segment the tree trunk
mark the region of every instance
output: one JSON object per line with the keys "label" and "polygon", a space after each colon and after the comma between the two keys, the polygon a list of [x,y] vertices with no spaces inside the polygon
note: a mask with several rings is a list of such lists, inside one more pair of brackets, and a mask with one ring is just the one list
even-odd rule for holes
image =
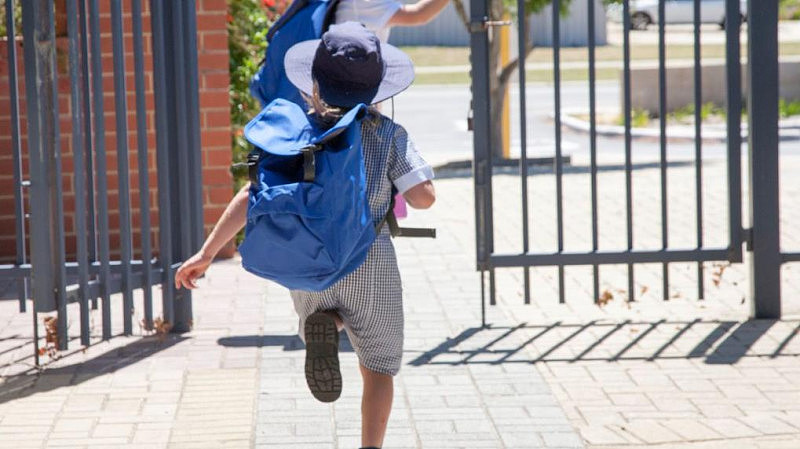
{"label": "tree trunk", "polygon": [[[490,82],[491,126],[490,142],[493,156],[497,159],[503,159],[503,111],[505,107],[506,94],[508,90],[510,81],[517,72],[519,63],[524,63],[533,48],[532,44],[528,41],[529,29],[527,21],[523,19],[521,24],[526,41],[524,54],[510,61],[503,67],[499,67],[500,43],[499,36],[492,35],[490,42],[490,64],[494,64],[490,68],[490,72],[493,76]],[[495,0],[497,4],[501,2]]]}
{"label": "tree trunk", "polygon": [[[490,78],[489,82],[490,90],[490,150],[495,161],[503,158],[502,125],[502,115],[504,100],[501,94],[499,100],[497,93],[500,87],[498,76],[500,68],[500,48],[499,27],[494,27],[489,29],[489,70]],[[497,21],[502,19],[504,10],[503,5],[503,0],[491,0],[489,7],[490,20]]]}

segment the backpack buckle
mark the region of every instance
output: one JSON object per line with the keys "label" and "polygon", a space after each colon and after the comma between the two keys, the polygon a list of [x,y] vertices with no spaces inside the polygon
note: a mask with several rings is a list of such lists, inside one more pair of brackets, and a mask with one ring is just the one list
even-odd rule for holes
{"label": "backpack buckle", "polygon": [[262,151],[258,148],[254,148],[247,156],[247,160],[246,164],[248,168],[248,176],[250,181],[253,186],[257,186],[259,182],[258,177],[258,164],[261,159],[262,155]]}
{"label": "backpack buckle", "polygon": [[318,144],[314,144],[305,147],[301,149],[303,156],[303,182],[313,182],[315,179],[316,169],[315,152],[320,150],[322,146]]}

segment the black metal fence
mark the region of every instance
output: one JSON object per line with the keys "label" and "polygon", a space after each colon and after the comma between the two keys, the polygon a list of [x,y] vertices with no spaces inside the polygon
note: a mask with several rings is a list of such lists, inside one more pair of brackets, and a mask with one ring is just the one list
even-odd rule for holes
{"label": "black metal fence", "polygon": [[[58,350],[68,349],[68,303],[79,303],[80,341],[83,346],[91,342],[90,314],[99,304],[103,339],[112,338],[112,307],[122,313],[122,334],[131,335],[133,327],[134,291],[142,290],[145,327],[154,325],[153,288],[160,285],[162,319],[176,331],[188,331],[192,321],[191,294],[186,290],[176,291],[173,285],[174,269],[199,246],[202,238],[202,212],[195,0],[176,2],[150,1],[150,33],[143,32],[142,0],[130,0],[124,16],[122,0],[110,0],[111,56],[105,47],[107,28],[101,28],[101,6],[97,0],[65,0],[67,50],[58,47],[54,2],[50,0],[21,1],[23,60],[17,53],[14,0],[5,0],[13,167],[16,263],[0,266],[0,278],[15,280],[21,311],[26,311],[26,300],[32,298],[38,364],[38,313],[57,311]],[[74,256],[65,250],[64,175],[62,164],[65,155],[71,156],[74,199]],[[157,187],[151,184],[148,156],[148,135],[155,127]],[[68,77],[69,129],[63,129],[64,104],[59,104],[59,77]],[[152,242],[151,191],[157,188],[158,234],[157,250]],[[138,193],[138,209],[132,208],[131,155],[136,154]],[[127,85],[126,39],[131,39],[134,86]],[[107,110],[105,77],[113,69],[113,115]],[[145,69],[145,40],[149,35],[152,54],[152,71]],[[129,148],[129,117],[134,121],[136,149]],[[24,92],[20,91],[18,73],[20,63],[24,63]],[[70,155],[65,149],[63,134],[71,134]],[[154,117],[148,116],[148,96],[154,103]],[[21,121],[27,128],[27,142],[20,132]],[[110,190],[109,180],[116,177],[116,192]],[[108,167],[108,156],[116,158],[116,167]],[[113,116],[114,132],[105,130]],[[118,247],[112,243],[111,234],[118,234]],[[109,223],[109,216],[118,217],[118,225]],[[25,114],[21,115],[20,104],[24,95]],[[133,214],[138,212],[138,230],[134,225]],[[120,293],[121,301],[112,301],[112,295]],[[140,244],[133,248],[136,230]],[[127,103],[132,92],[136,104]],[[108,203],[110,198],[117,198],[116,205]],[[126,24],[132,29],[126,36]]]}
{"label": "black metal fence", "polygon": [[[670,299],[670,263],[696,263],[696,293],[701,300],[705,295],[704,263],[716,261],[739,263],[743,261],[745,243],[751,254],[751,281],[756,317],[776,318],[781,316],[780,270],[782,263],[800,260],[800,254],[781,252],[779,235],[778,0],[750,1],[746,17],[749,52],[747,83],[749,187],[750,198],[746,198],[752,225],[748,229],[743,226],[742,197],[742,50],[739,43],[743,25],[739,0],[726,0],[724,26],[725,78],[717,81],[727,86],[725,163],[727,222],[726,245],[712,246],[704,242],[704,152],[702,119],[701,0],[694,0],[693,21],[694,138],[693,143],[694,195],[695,246],[675,248],[670,241],[668,197],[670,191],[667,128],[667,76],[665,0],[659,0],[656,22],[657,30],[658,89],[651,94],[658,97],[659,156],[654,163],[659,169],[660,248],[639,248],[634,245],[634,204],[631,85],[631,1],[622,0],[622,64],[621,89],[624,132],[617,146],[624,146],[624,224],[613,232],[626,234],[624,249],[602,250],[598,242],[598,172],[603,168],[598,161],[597,64],[595,44],[595,0],[588,0],[588,33],[591,40],[587,50],[588,66],[589,198],[591,213],[591,250],[566,252],[564,242],[564,158],[562,152],[562,100],[560,30],[562,0],[552,1],[553,41],[553,120],[555,203],[555,251],[533,251],[530,239],[537,231],[530,229],[531,216],[539,211],[529,196],[531,174],[528,165],[529,120],[526,116],[526,71],[524,62],[518,65],[519,129],[520,150],[519,163],[521,246],[518,251],[500,252],[495,250],[496,227],[493,190],[496,140],[492,139],[491,123],[496,111],[490,100],[495,87],[491,39],[498,36],[497,27],[506,25],[492,16],[489,1],[471,0],[472,91],[474,110],[474,169],[477,265],[484,281],[487,274],[490,303],[496,304],[495,269],[519,267],[523,269],[523,292],[525,304],[531,301],[531,267],[557,266],[558,297],[562,303],[565,299],[565,267],[581,265],[592,267],[594,299],[601,299],[599,266],[610,264],[627,265],[627,298],[634,301],[637,293],[634,287],[634,264],[661,264],[663,300]],[[520,21],[518,25],[518,54],[527,55],[526,29]],[[525,2],[517,1],[517,17],[526,17]]]}

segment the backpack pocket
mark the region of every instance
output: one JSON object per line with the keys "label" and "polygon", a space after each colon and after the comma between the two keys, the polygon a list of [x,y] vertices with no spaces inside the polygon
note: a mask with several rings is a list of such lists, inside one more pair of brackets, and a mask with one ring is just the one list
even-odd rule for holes
{"label": "backpack pocket", "polygon": [[286,280],[294,278],[323,277],[335,272],[339,269],[338,264],[333,260],[325,243],[325,235],[331,232],[333,227],[327,214],[320,210],[323,200],[321,187],[312,183],[297,183],[267,188],[253,194],[250,201],[245,238],[239,248],[246,269],[260,276],[275,280],[281,280],[286,287],[306,289],[308,285],[287,285]]}
{"label": "backpack pocket", "polygon": [[294,215],[316,219],[329,218],[330,210],[324,208],[323,188],[315,183],[299,182],[297,183],[278,185],[257,190],[251,187],[251,192],[248,209],[248,222],[252,221],[265,214],[272,214],[279,215],[283,214]]}

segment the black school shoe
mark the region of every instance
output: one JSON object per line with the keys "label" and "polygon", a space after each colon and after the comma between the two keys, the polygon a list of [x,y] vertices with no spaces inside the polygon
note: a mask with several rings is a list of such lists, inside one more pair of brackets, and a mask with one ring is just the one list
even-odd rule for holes
{"label": "black school shoe", "polygon": [[304,329],[306,348],[305,373],[307,384],[313,396],[321,402],[332,402],[339,398],[342,388],[342,383],[338,355],[339,335],[335,321],[329,314],[322,312],[315,312],[306,319]]}

